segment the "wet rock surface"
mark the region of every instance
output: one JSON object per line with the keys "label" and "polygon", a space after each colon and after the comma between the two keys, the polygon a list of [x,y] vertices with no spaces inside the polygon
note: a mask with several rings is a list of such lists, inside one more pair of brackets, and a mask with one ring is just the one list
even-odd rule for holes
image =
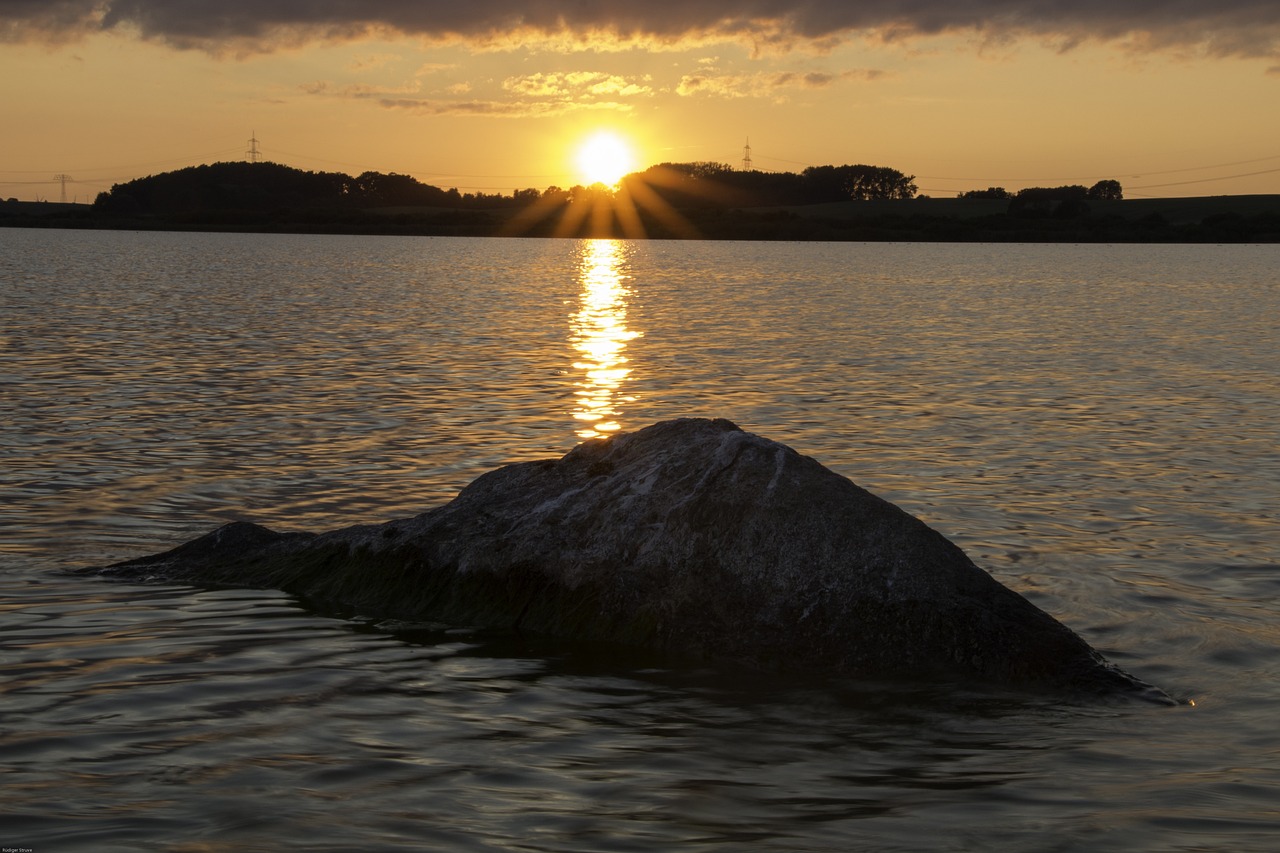
{"label": "wet rock surface", "polygon": [[247,522],[232,523],[168,552],[107,567],[103,572],[121,578],[282,589],[371,616],[519,630],[581,640],[616,642],[739,662],[767,669],[881,677],[957,677],[1097,693],[1152,691],[1106,661],[1073,632],[974,565],[961,550],[922,522],[788,447],[742,430],[726,420],[680,419],[579,445],[561,459],[512,464],[480,476],[449,503],[408,519],[317,534],[275,532]]}

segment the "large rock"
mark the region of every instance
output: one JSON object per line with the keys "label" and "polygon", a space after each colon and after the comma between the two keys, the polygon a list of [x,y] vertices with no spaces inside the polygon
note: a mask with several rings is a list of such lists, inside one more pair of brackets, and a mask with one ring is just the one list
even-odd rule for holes
{"label": "large rock", "polygon": [[784,445],[745,432],[726,420],[681,419],[581,445],[560,459],[510,465],[481,476],[449,503],[409,519],[321,534],[277,533],[249,523],[233,523],[169,552],[108,567],[108,573],[127,577],[282,589],[374,616],[507,628],[577,639],[614,641],[744,662],[761,667],[873,676],[956,676],[1102,692],[1145,690],[1146,686],[1109,664],[1074,633],[975,566],[962,551],[925,524]]}

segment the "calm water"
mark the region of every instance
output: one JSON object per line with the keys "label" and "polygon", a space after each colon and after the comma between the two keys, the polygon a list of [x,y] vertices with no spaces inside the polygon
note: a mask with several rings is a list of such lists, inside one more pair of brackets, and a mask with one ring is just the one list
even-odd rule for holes
{"label": "calm water", "polygon": [[[49,850],[526,850],[1273,850],[1280,842],[1280,354],[1280,246],[1045,246],[669,243],[0,231],[0,844]],[[1078,707],[1044,697],[939,687],[796,683],[540,641],[425,629],[313,613],[283,593],[118,585],[67,571],[161,550],[234,518],[311,531],[420,513],[499,463],[561,455],[583,438],[681,415],[721,416],[803,451],[938,527],[998,578],[1049,610],[1126,668],[1196,705]]]}

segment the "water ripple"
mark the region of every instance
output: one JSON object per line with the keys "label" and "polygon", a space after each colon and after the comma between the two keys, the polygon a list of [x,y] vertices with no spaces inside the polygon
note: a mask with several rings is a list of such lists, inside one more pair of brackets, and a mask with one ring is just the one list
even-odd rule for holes
{"label": "water ripple", "polygon": [[[0,741],[6,840],[49,849],[397,849],[520,850],[965,848],[1041,849],[1049,832],[1061,849],[1272,848],[1277,735],[1280,480],[1276,248],[713,244],[0,231],[0,396]],[[941,690],[903,694],[883,685],[789,684],[600,649],[316,615],[281,593],[123,586],[53,571],[154,552],[236,517],[309,530],[414,514],[447,499],[475,476],[506,461],[561,455],[583,436],[688,414],[721,416],[792,445],[927,520],[989,569],[1126,666],[1197,702],[1196,709],[1068,708],[1030,698]]]}

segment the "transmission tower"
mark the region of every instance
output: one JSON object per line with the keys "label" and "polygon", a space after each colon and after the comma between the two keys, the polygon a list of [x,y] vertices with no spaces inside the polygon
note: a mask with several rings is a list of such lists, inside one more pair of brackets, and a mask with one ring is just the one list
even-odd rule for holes
{"label": "transmission tower", "polygon": [[61,183],[61,203],[67,203],[66,183],[75,181],[72,177],[64,173],[60,173],[53,176],[52,180]]}
{"label": "transmission tower", "polygon": [[250,162],[255,163],[259,161],[261,153],[258,147],[259,142],[256,138],[256,130],[248,141],[249,148],[246,153]]}
{"label": "transmission tower", "polygon": [[751,148],[748,137],[743,150],[742,171],[753,171],[751,152]]}

